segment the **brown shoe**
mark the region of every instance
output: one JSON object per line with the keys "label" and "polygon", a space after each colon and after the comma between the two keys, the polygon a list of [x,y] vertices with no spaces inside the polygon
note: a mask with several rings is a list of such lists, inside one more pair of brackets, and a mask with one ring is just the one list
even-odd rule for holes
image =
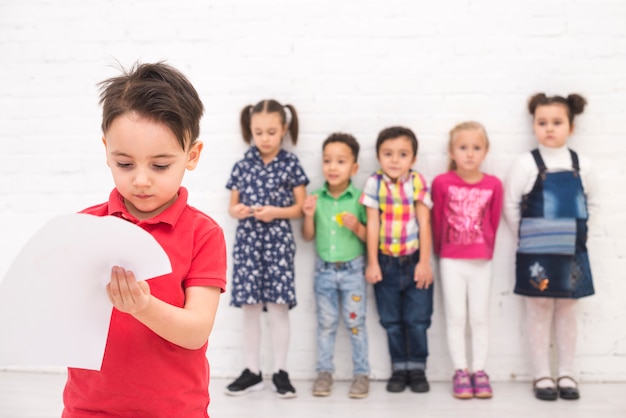
{"label": "brown shoe", "polygon": [[367,397],[369,392],[369,377],[366,375],[354,375],[349,392],[349,397],[359,399]]}
{"label": "brown shoe", "polygon": [[312,394],[315,396],[328,396],[330,395],[333,382],[332,374],[329,372],[319,372],[318,375],[313,384]]}

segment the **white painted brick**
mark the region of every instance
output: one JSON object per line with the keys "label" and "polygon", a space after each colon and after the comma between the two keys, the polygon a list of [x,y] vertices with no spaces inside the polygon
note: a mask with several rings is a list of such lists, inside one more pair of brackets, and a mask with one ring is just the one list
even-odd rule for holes
{"label": "white painted brick", "polygon": [[[555,94],[582,93],[590,102],[584,114],[579,116],[570,146],[592,157],[599,176],[602,207],[590,233],[589,244],[598,295],[579,302],[579,368],[583,381],[622,381],[626,375],[623,294],[626,290],[622,272],[626,270],[626,218],[623,195],[626,161],[626,124],[622,123],[626,96],[626,3],[620,0],[534,0],[518,2],[453,0],[445,2],[386,1],[277,1],[273,6],[250,0],[183,0],[177,3],[155,0],[148,9],[143,1],[86,2],[71,0],[0,1],[0,176],[0,276],[6,271],[20,247],[47,219],[105,201],[113,185],[102,148],[97,82],[118,74],[118,64],[166,60],[186,73],[200,93],[206,109],[200,132],[205,148],[198,169],[187,174],[183,184],[189,188],[191,204],[213,216],[225,230],[229,250],[233,244],[236,223],[228,215],[229,192],[224,187],[234,162],[242,157],[246,148],[239,133],[239,112],[243,106],[269,97],[297,106],[301,124],[300,144],[286,147],[298,155],[311,180],[308,191],[322,185],[321,142],[333,131],[352,132],[361,143],[360,169],[353,181],[360,187],[377,166],[374,145],[379,130],[393,124],[405,124],[416,131],[421,145],[416,166],[429,180],[445,170],[448,129],[461,120],[477,119],[486,125],[492,144],[483,170],[504,177],[514,157],[536,145],[526,104],[529,95],[539,91]],[[515,236],[502,224],[495,255],[491,307],[490,375],[496,380],[530,380],[522,299],[512,293]],[[291,312],[292,339],[288,371],[297,378],[315,375],[315,306],[312,291],[313,245],[299,239],[300,222],[295,220],[298,307]],[[223,295],[209,350],[213,375],[235,377],[243,367],[240,311],[228,306],[230,294]],[[436,286],[434,315],[430,335],[429,375],[435,380],[448,380],[451,373],[440,294]],[[388,354],[370,290],[369,315],[371,375],[383,379],[389,374]],[[350,377],[349,345],[345,330],[340,330],[336,353],[338,378]],[[264,323],[262,370],[272,369],[268,329]]]}

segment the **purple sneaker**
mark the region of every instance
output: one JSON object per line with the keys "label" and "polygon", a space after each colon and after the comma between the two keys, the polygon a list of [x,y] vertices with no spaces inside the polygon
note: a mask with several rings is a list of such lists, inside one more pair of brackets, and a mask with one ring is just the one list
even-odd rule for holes
{"label": "purple sneaker", "polygon": [[461,399],[471,399],[474,395],[471,382],[469,373],[465,370],[460,370],[460,369],[455,372],[453,379],[453,397]]}
{"label": "purple sneaker", "polygon": [[476,398],[487,399],[492,397],[493,393],[492,389],[490,385],[489,376],[485,372],[481,370],[474,373],[471,377],[472,385],[473,385],[474,395]]}

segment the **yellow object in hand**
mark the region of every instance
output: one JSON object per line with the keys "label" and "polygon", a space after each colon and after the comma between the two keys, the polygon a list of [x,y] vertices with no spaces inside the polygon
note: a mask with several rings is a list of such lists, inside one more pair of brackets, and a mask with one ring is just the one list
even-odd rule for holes
{"label": "yellow object in hand", "polygon": [[345,212],[338,213],[335,217],[337,222],[340,227],[343,227],[344,225],[342,216],[348,212],[343,211]]}

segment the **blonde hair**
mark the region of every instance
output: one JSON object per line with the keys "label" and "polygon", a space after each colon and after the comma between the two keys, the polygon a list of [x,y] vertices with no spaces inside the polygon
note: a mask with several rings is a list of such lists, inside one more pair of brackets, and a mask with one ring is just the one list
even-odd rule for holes
{"label": "blonde hair", "polygon": [[450,130],[449,135],[449,142],[448,146],[449,152],[449,160],[448,169],[449,171],[456,170],[457,167],[455,162],[450,155],[453,147],[455,137],[458,132],[466,130],[477,130],[481,131],[483,135],[485,140],[485,144],[487,149],[489,148],[489,141],[487,133],[485,127],[481,123],[474,121],[467,121],[458,124]]}

